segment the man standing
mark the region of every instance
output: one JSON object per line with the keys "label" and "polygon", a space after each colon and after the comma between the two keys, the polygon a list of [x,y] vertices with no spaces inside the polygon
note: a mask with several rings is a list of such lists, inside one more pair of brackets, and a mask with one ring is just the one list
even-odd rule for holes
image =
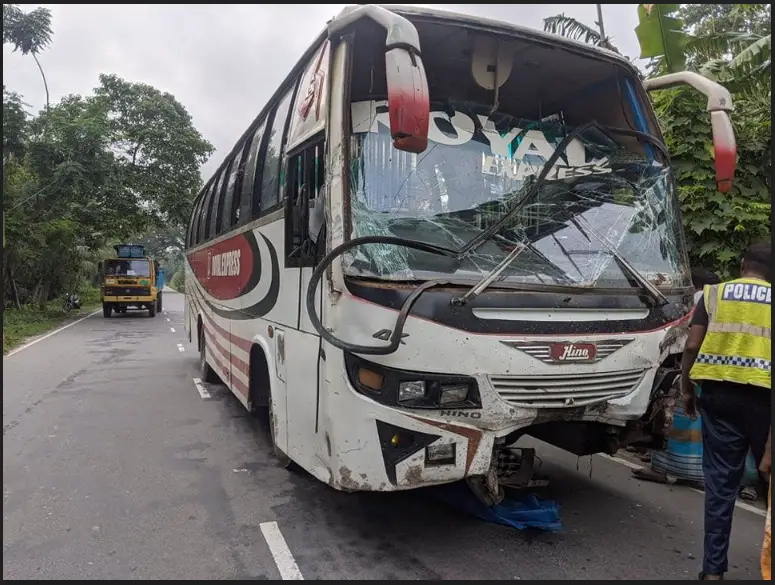
{"label": "man standing", "polygon": [[762,460],[770,431],[771,405],[771,289],[770,280],[771,254],[769,242],[750,245],[741,262],[741,278],[705,287],[703,300],[695,309],[683,356],[681,382],[686,414],[696,418],[698,401],[692,381],[700,383],[703,390],[699,405],[702,421],[703,453],[703,470],[705,482],[705,527],[703,568],[699,578],[705,580],[721,580],[728,567],[727,558],[734,506],[741,483],[749,447],[757,461]]}

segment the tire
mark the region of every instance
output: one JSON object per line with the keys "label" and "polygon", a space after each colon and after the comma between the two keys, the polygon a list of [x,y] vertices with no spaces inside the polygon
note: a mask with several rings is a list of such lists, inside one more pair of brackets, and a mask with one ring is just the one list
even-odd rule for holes
{"label": "tire", "polygon": [[208,364],[206,359],[207,353],[207,349],[205,339],[204,328],[200,334],[200,377],[203,382],[210,383],[218,383],[220,380],[214,369]]}
{"label": "tire", "polygon": [[274,416],[271,397],[270,396],[268,407],[268,415],[269,435],[274,454],[278,462],[279,466],[290,471],[296,470],[297,468],[293,462],[286,453],[285,453],[276,445],[274,437],[275,431]]}
{"label": "tire", "polygon": [[152,318],[156,316],[156,302],[154,302],[149,305],[148,310],[148,318]]}
{"label": "tire", "polygon": [[71,303],[69,301],[65,301],[63,305],[63,309],[65,313],[69,313],[72,309],[73,308]]}
{"label": "tire", "polygon": [[112,304],[108,303],[103,303],[102,305],[103,313],[103,317],[106,318],[110,318],[113,311],[113,307]]}

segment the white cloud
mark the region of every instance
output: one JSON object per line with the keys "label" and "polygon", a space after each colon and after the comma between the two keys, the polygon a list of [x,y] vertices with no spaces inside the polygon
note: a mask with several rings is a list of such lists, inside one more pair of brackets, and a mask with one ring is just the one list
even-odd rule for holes
{"label": "white cloud", "polygon": [[[216,146],[216,152],[203,169],[203,176],[209,176],[259,111],[328,19],[345,5],[44,5],[52,10],[53,43],[39,58],[47,76],[53,102],[68,94],[88,94],[97,85],[99,73],[114,73],[127,80],[144,82],[171,93],[188,108],[199,131]],[[597,16],[595,5],[528,5],[460,4],[437,6],[448,10],[507,21],[541,30],[543,17],[564,13],[593,26]],[[18,91],[36,110],[44,106],[45,95],[39,73],[34,61],[3,47],[3,82],[9,90]],[[639,46],[633,29],[637,24],[636,5],[603,5],[606,32],[625,55],[637,58]],[[35,6],[24,5],[25,12]]]}

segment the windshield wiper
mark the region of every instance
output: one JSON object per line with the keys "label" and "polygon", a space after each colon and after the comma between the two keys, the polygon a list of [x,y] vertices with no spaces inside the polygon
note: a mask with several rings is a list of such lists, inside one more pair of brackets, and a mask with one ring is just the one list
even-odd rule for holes
{"label": "windshield wiper", "polygon": [[452,304],[458,306],[464,305],[475,298],[489,286],[520,254],[528,248],[527,244],[522,244],[516,247],[492,270],[487,274],[476,284],[463,295],[458,297],[454,297],[450,300]]}
{"label": "windshield wiper", "polygon": [[[574,218],[570,218],[571,223],[590,241],[589,234],[593,236],[605,247],[607,252],[613,257],[617,264],[623,272],[636,282],[643,291],[647,292],[658,308],[670,303],[662,292],[655,286],[641,273],[629,263],[626,259],[606,237],[594,230],[586,219],[581,216]],[[586,228],[581,225],[579,219],[583,220],[586,225]]]}

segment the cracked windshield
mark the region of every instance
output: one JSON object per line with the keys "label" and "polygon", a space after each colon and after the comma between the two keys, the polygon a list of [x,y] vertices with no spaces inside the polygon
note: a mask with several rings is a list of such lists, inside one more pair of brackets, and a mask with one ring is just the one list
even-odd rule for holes
{"label": "cracked windshield", "polygon": [[537,121],[515,119],[504,113],[488,114],[489,107],[462,103],[431,111],[428,149],[420,154],[404,153],[391,148],[387,107],[385,102],[367,101],[352,104],[351,210],[355,236],[392,235],[457,250],[518,207],[510,219],[494,236],[461,261],[391,245],[368,244],[351,253],[348,266],[352,274],[394,280],[420,280],[444,276],[477,279],[496,267],[515,247],[528,247],[501,273],[502,280],[596,287],[629,287],[628,277],[619,267],[610,248],[614,248],[652,283],[670,288],[686,285],[689,276],[671,170],[654,157],[630,151],[616,141],[615,135],[592,128],[573,139],[534,196],[524,199],[559,142],[574,128],[564,125],[560,115]]}
{"label": "cracked windshield", "polygon": [[53,4],[3,4],[3,580],[157,580],[508,581],[770,579],[771,377],[771,5],[585,4],[330,5],[326,4]]}

